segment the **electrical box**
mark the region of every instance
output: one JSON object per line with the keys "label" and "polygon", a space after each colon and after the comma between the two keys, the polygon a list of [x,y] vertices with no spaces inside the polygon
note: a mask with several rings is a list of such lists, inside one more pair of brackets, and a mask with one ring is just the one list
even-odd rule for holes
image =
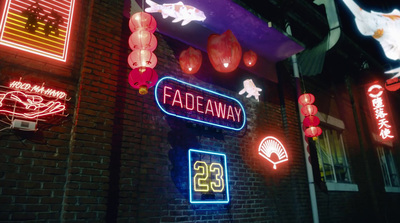
{"label": "electrical box", "polygon": [[35,131],[36,129],[36,122],[28,121],[26,120],[14,119],[12,122],[11,128],[13,128],[28,131]]}

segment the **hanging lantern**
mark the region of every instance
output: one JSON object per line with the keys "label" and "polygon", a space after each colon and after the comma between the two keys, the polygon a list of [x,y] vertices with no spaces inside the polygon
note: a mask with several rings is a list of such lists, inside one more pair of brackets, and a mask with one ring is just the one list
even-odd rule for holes
{"label": "hanging lantern", "polygon": [[208,39],[207,48],[208,56],[211,63],[214,68],[219,72],[227,73],[232,71],[236,69],[240,62],[242,53],[242,50],[240,45],[236,38],[230,30],[227,31],[220,35],[214,34],[210,35]]}
{"label": "hanging lantern", "polygon": [[131,71],[129,75],[129,79],[128,80],[130,85],[135,89],[139,89],[139,94],[143,95],[148,93],[148,89],[154,86],[158,80],[158,76],[154,69],[150,68],[136,68]]}
{"label": "hanging lantern", "polygon": [[141,49],[150,51],[154,51],[156,49],[157,45],[157,38],[151,32],[144,30],[138,30],[140,31],[133,32],[130,37],[129,40],[129,45],[132,50]]}
{"label": "hanging lantern", "polygon": [[195,49],[191,47],[189,47],[189,48],[181,52],[180,56],[179,57],[179,61],[182,71],[187,74],[193,74],[197,72],[199,70],[202,63],[202,55],[200,50]]}
{"label": "hanging lantern", "polygon": [[313,104],[315,100],[315,99],[314,95],[309,93],[307,93],[300,95],[300,96],[298,100],[299,103],[304,106],[307,105]]}
{"label": "hanging lantern", "polygon": [[306,137],[309,137],[314,139],[315,140],[317,136],[321,135],[322,133],[322,129],[319,127],[315,127],[314,126],[307,128],[304,132]]}
{"label": "hanging lantern", "polygon": [[244,64],[248,67],[252,67],[256,64],[257,60],[257,54],[251,50],[247,51],[243,54],[243,60]]}
{"label": "hanging lantern", "polygon": [[301,108],[301,112],[304,116],[308,116],[315,115],[318,111],[317,107],[314,105],[306,105]]}
{"label": "hanging lantern", "polygon": [[313,115],[305,117],[304,121],[303,119],[303,124],[304,128],[307,128],[313,126],[318,126],[320,123],[320,119],[316,116]]}
{"label": "hanging lantern", "polygon": [[147,13],[143,12],[137,12],[131,16],[129,23],[129,27],[131,31],[131,32],[135,32],[139,30],[144,30],[148,31],[152,33],[156,30],[157,25],[156,21],[153,16]]}
{"label": "hanging lantern", "polygon": [[128,62],[129,66],[133,69],[141,67],[146,67],[153,68],[156,66],[157,62],[157,58],[153,52],[146,50],[134,50],[129,54],[128,58]]}

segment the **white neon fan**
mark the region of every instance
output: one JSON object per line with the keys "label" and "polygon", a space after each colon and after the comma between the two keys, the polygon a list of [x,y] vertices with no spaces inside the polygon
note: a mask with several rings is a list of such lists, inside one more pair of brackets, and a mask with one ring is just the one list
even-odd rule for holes
{"label": "white neon fan", "polygon": [[[284,147],[279,140],[274,137],[270,136],[268,136],[261,141],[258,151],[260,155],[266,159],[274,165],[273,168],[276,169],[276,164],[282,163],[283,162],[288,161],[288,158],[287,153]],[[274,161],[270,159],[273,152],[277,155],[279,160],[278,161]]]}

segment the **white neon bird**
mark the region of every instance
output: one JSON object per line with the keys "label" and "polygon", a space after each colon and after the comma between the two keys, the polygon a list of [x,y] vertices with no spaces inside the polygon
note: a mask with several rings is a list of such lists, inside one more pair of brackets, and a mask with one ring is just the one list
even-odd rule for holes
{"label": "white neon bird", "polygon": [[146,2],[150,7],[145,9],[146,12],[153,13],[159,12],[163,15],[162,16],[164,19],[170,17],[174,18],[173,23],[176,23],[182,21],[182,26],[186,25],[192,21],[204,21],[206,18],[204,12],[194,7],[189,5],[185,5],[181,2],[170,4],[163,4],[161,5],[154,2],[150,0],[146,0]]}
{"label": "white neon bird", "polygon": [[358,28],[361,33],[366,36],[371,36],[377,40],[381,45],[383,49],[385,54],[389,59],[396,60],[400,59],[400,11],[396,9],[389,13],[388,14],[371,11],[370,13],[362,9],[352,0],[343,0],[355,17],[355,21]]}
{"label": "white neon bird", "polygon": [[254,81],[253,83],[252,79],[248,79],[243,82],[244,88],[239,93],[239,95],[241,95],[247,92],[247,96],[245,97],[250,98],[252,95],[258,101],[259,101],[260,91],[262,91],[263,90],[255,86]]}

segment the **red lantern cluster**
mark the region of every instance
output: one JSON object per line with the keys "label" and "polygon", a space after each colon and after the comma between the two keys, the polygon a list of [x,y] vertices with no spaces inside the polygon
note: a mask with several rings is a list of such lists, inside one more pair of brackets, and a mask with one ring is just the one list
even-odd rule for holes
{"label": "red lantern cluster", "polygon": [[318,136],[322,134],[322,129],[318,126],[320,122],[320,119],[316,116],[315,115],[318,111],[317,107],[315,105],[311,105],[314,103],[315,99],[314,95],[313,95],[309,93],[305,93],[300,96],[298,100],[299,104],[303,106],[300,111],[305,117],[303,121],[303,127],[306,138],[307,137],[313,138],[315,140]]}
{"label": "red lantern cluster", "polygon": [[182,71],[187,74],[194,74],[200,69],[202,62],[202,55],[200,50],[195,49],[191,47],[190,47],[187,49],[182,51],[179,57],[179,61]]}
{"label": "red lantern cluster", "polygon": [[138,12],[131,16],[129,23],[129,27],[132,32],[131,36],[129,38],[129,45],[132,50],[128,57],[128,62],[129,66],[133,69],[129,75],[129,82],[131,86],[135,89],[139,89],[139,93],[143,95],[148,93],[148,89],[156,84],[158,77],[157,73],[153,69],[157,63],[157,57],[153,52],[157,46],[157,40],[153,33],[156,29],[157,24],[153,16],[147,13],[143,12]]}
{"label": "red lantern cluster", "polygon": [[225,73],[234,71],[238,66],[241,60],[242,54],[242,50],[240,45],[237,39],[233,34],[231,30],[227,30],[227,31],[220,35],[214,34],[210,35],[208,39],[207,48],[208,56],[211,63],[215,70]]}

